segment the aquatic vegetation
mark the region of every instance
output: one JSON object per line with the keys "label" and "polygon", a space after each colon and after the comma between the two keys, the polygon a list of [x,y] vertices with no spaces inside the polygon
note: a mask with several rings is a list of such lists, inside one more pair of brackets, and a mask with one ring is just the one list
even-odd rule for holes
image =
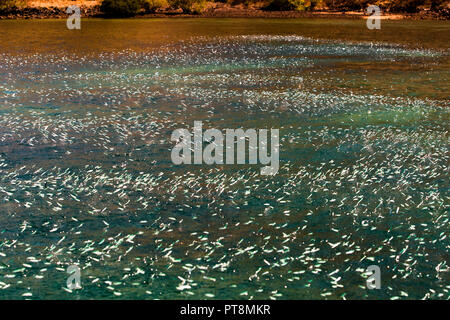
{"label": "aquatic vegetation", "polygon": [[[28,56],[2,54],[0,68],[4,80],[0,85],[0,298],[196,298],[293,299],[310,298],[343,299],[374,298],[449,298],[448,268],[449,230],[449,99],[431,98],[424,94],[409,96],[379,87],[376,94],[364,88],[365,70],[343,73],[338,67],[362,63],[376,67],[377,63],[397,63],[401,66],[435,62],[446,57],[444,52],[384,44],[329,41],[293,36],[246,35],[218,37],[199,37],[140,52],[129,50],[81,57],[60,52]],[[194,120],[215,128],[276,128],[280,130],[280,167],[277,176],[266,177],[259,175],[259,166],[244,165],[212,166],[173,166],[170,157],[172,130],[192,125]],[[364,286],[364,269],[374,263],[382,269],[383,289],[368,292]],[[81,267],[82,290],[66,289],[66,268],[74,263]],[[423,77],[444,77],[444,72]]]}

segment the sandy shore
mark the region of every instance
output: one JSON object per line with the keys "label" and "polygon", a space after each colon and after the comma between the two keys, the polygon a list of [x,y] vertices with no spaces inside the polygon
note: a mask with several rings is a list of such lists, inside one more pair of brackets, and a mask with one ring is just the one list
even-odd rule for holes
{"label": "sandy shore", "polygon": [[[361,11],[334,12],[330,11],[301,12],[291,11],[266,11],[257,6],[247,7],[240,5],[232,6],[228,4],[220,3],[209,3],[206,9],[203,13],[198,15],[184,14],[179,10],[164,9],[157,12],[149,14],[143,13],[138,14],[135,18],[145,18],[158,17],[162,18],[175,17],[200,17],[231,18],[302,18],[306,17],[313,18],[345,18],[364,19],[368,17]],[[46,1],[28,1],[24,8],[0,11],[0,19],[32,19],[67,18],[66,8],[72,5],[76,5],[80,6],[82,17],[103,17],[100,7],[101,1],[93,0],[50,0]],[[383,14],[380,18],[386,20],[394,20],[407,19],[420,20],[424,19],[431,20],[448,20],[450,16],[431,12],[423,12],[414,14],[397,14],[393,13]]]}

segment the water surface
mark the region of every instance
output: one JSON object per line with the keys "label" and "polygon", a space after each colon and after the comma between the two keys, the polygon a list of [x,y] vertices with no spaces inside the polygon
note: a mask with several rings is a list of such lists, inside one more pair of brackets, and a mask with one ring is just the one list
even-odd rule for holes
{"label": "water surface", "polygon": [[[382,30],[368,30],[363,20],[283,19],[162,19],[103,20],[83,19],[81,30],[67,30],[64,20],[0,21],[0,274],[0,298],[65,299],[344,299],[368,299],[449,298],[449,104],[450,80],[449,47],[450,24],[442,21],[382,21]],[[206,128],[280,128],[280,170],[275,177],[259,175],[260,165],[176,166],[170,161],[171,133],[175,128],[189,128],[200,119]],[[381,266],[382,289],[366,290],[364,270],[370,265]],[[71,292],[66,287],[66,268],[72,264],[80,265],[82,289]]]}

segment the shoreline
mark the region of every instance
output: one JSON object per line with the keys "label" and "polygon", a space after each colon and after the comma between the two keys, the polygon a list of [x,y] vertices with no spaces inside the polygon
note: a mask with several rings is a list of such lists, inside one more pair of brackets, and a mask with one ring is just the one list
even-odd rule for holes
{"label": "shoreline", "polygon": [[[221,5],[209,8],[200,14],[189,14],[183,13],[179,10],[163,10],[156,13],[139,13],[138,15],[125,19],[154,18],[285,18],[289,19],[298,18],[332,18],[361,19],[367,19],[369,16],[360,11],[352,11],[342,12],[325,10],[309,12],[287,11],[266,11],[259,8],[246,8],[241,5],[234,6],[226,5]],[[0,11],[0,20],[13,20],[46,19],[65,19],[70,15],[66,13],[66,6],[31,6],[22,8],[14,8]],[[409,13],[387,13],[382,15],[379,19],[386,20],[449,20],[450,17],[448,13],[429,12]],[[107,18],[100,10],[100,6],[96,4],[94,5],[80,5],[81,18]]]}

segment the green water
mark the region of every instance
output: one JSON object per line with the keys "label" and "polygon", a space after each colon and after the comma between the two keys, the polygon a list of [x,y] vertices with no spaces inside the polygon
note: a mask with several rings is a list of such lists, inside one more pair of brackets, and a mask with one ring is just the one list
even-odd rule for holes
{"label": "green water", "polygon": [[[150,19],[108,20],[82,19],[81,30],[68,30],[63,20],[0,21],[0,299],[330,299],[449,299],[449,161],[450,23],[443,21],[382,21],[381,30],[368,30],[363,20],[284,19]],[[280,168],[276,176],[261,176],[260,165],[173,165],[171,159],[171,133],[178,128],[192,129],[194,121],[203,121],[204,128],[280,129]],[[372,264],[381,267],[381,290],[367,290],[365,269]],[[66,290],[67,266],[74,264],[80,266],[82,290]]]}

